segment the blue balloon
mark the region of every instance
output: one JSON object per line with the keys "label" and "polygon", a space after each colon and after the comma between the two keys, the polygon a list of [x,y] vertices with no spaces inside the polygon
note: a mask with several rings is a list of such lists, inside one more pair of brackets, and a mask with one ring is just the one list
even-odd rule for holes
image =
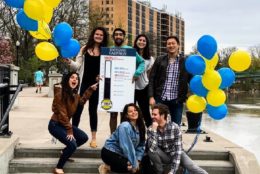
{"label": "blue balloon", "polygon": [[200,54],[204,57],[210,60],[211,59],[212,59],[215,54],[217,50],[217,44],[216,40],[211,36],[209,35],[205,35],[203,36],[198,40],[197,44],[197,48]]}
{"label": "blue balloon", "polygon": [[63,46],[69,44],[70,39],[72,38],[73,32],[72,28],[71,27],[68,23],[64,22],[62,22],[55,26],[55,27],[53,31],[53,39],[56,46]]}
{"label": "blue balloon", "polygon": [[228,109],[226,104],[220,105],[222,106],[215,107],[208,104],[206,108],[208,113],[210,117],[216,120],[220,120],[224,118],[227,114],[228,113]]}
{"label": "blue balloon", "polygon": [[222,79],[222,81],[220,87],[222,89],[229,87],[234,83],[235,79],[235,73],[229,68],[222,68],[218,70],[219,73]]}
{"label": "blue balloon", "polygon": [[193,77],[190,82],[190,88],[193,93],[199,96],[206,97],[206,96],[208,92],[208,90],[203,86],[202,81],[202,76],[198,75],[197,75]]}
{"label": "blue balloon", "polygon": [[30,18],[25,14],[23,9],[20,9],[16,16],[16,18],[17,22],[22,29],[30,31],[37,31],[38,29],[38,21],[34,20]]}
{"label": "blue balloon", "polygon": [[23,8],[24,4],[24,0],[4,0],[8,6],[9,6],[17,8]]}
{"label": "blue balloon", "polygon": [[80,46],[79,42],[75,39],[70,39],[69,43],[66,45],[61,47],[61,53],[62,57],[67,58],[71,58],[76,56],[80,50]]}
{"label": "blue balloon", "polygon": [[197,55],[192,55],[188,57],[185,62],[185,67],[188,72],[194,75],[201,75],[205,72],[206,66],[205,62],[201,56]]}

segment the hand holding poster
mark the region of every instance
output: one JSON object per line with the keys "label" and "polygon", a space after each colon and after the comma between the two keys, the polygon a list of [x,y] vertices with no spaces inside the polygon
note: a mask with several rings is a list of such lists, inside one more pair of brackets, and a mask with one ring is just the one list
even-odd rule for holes
{"label": "hand holding poster", "polygon": [[105,111],[118,112],[122,112],[123,108],[126,104],[134,102],[134,94],[135,84],[131,82],[136,68],[136,53],[135,49],[125,48],[120,48],[114,47],[116,48],[101,48],[100,72],[100,76],[102,79],[99,85],[99,110]]}

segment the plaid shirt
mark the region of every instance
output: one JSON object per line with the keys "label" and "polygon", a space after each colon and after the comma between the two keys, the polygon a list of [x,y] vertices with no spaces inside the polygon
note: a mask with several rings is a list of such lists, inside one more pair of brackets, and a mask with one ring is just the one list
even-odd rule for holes
{"label": "plaid shirt", "polygon": [[175,63],[169,63],[167,67],[166,75],[166,79],[162,93],[162,95],[161,97],[163,101],[168,100],[168,101],[171,100],[176,99],[178,96],[179,77],[180,72],[179,69],[179,56],[177,56],[175,61],[173,62]]}
{"label": "plaid shirt", "polygon": [[152,130],[152,126],[149,127],[147,131],[147,137],[148,149],[152,152],[154,152],[159,148],[168,155],[171,156],[172,161],[171,166],[171,171],[172,173],[176,173],[180,163],[180,161],[182,150],[182,136],[181,131],[178,125],[172,122],[168,122],[165,126],[163,132],[162,132],[157,129],[157,131]]}

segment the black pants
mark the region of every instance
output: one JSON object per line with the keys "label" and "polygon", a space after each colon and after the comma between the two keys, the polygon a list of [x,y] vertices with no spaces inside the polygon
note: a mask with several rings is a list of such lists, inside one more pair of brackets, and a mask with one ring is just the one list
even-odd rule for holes
{"label": "black pants", "polygon": [[105,164],[109,165],[111,169],[112,172],[123,173],[128,173],[127,166],[128,159],[122,156],[103,147],[101,151],[101,157]]}
{"label": "black pants", "polygon": [[152,121],[150,111],[149,105],[148,88],[148,84],[144,89],[140,90],[135,90],[135,103],[137,102],[139,107],[140,107],[142,114],[143,115],[146,126],[149,127],[152,123]]}
{"label": "black pants", "polygon": [[[97,125],[98,119],[97,115],[98,99],[98,90],[95,90],[89,100],[89,105],[88,109],[89,111],[90,127],[92,132],[98,131],[97,130]],[[80,120],[81,116],[84,106],[80,105],[79,104],[77,110],[72,119],[72,125],[78,127]],[[80,95],[82,96],[85,91],[84,89],[83,93],[81,90]]]}

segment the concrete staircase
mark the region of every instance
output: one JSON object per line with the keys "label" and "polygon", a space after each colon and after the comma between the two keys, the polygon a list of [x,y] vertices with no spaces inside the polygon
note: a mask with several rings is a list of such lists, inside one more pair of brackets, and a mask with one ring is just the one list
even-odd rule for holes
{"label": "concrete staircase", "polygon": [[[61,148],[37,148],[21,147],[17,147],[15,150],[14,159],[10,161],[9,166],[9,174],[30,174],[37,173],[44,174],[51,173],[52,169],[56,166],[60,152]],[[230,161],[230,156],[228,152],[218,152],[194,151],[189,154],[194,161],[200,166],[206,170],[210,174],[235,174],[234,165]],[[82,173],[91,174],[98,174],[98,166],[103,162],[100,158],[100,149],[96,149],[94,150],[85,148],[87,149],[78,149],[72,157],[76,162],[67,162],[64,169],[65,172],[71,174],[84,174]]]}

